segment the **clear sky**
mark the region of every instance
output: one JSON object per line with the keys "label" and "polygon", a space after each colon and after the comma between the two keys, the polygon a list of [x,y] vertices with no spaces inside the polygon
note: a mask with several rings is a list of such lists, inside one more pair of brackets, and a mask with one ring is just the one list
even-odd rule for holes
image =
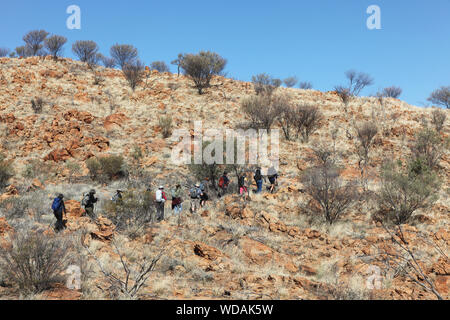
{"label": "clear sky", "polygon": [[[135,45],[139,50],[141,59],[148,64],[156,60],[164,60],[168,64],[180,53],[189,53],[212,49],[228,59],[227,71],[229,77],[249,81],[252,75],[265,72],[282,79],[294,75],[303,81],[311,81],[316,89],[326,91],[345,82],[344,72],[350,68],[368,73],[375,78],[375,84],[363,91],[363,95],[375,94],[380,88],[395,85],[403,88],[401,99],[416,105],[423,105],[431,92],[438,87],[450,84],[450,0],[280,0],[276,1],[256,0],[139,0],[135,1],[97,0],[17,0],[2,2],[0,14],[0,47],[14,48],[23,44],[22,38],[25,33],[33,29],[44,29],[51,33],[67,36],[68,40],[64,54],[72,58],[71,45],[77,40],[93,40],[98,43],[103,54],[108,55],[110,46],[117,42]],[[66,10],[69,5],[78,5],[81,9],[81,30],[69,30],[66,26],[67,15]],[[369,30],[365,24],[370,15],[365,12],[370,5],[378,5],[381,10],[381,30]]]}

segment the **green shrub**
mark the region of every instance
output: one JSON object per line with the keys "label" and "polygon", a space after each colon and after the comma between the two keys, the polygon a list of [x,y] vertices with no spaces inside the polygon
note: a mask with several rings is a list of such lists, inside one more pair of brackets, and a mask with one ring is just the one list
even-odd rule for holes
{"label": "green shrub", "polygon": [[125,175],[123,168],[124,164],[124,160],[122,156],[116,156],[112,155],[110,156],[104,156],[96,158],[91,158],[86,161],[86,165],[90,173],[90,175],[93,180],[97,180],[101,182],[110,181],[114,179]]}

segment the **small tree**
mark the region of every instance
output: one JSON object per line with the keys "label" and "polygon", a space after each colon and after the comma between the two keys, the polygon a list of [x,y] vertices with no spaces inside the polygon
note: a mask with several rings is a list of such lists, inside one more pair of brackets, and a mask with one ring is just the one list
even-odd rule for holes
{"label": "small tree", "polygon": [[151,63],[150,67],[152,70],[156,70],[161,73],[170,72],[170,70],[166,63],[163,61],[154,61],[156,62],[152,62],[152,65]]}
{"label": "small tree", "polygon": [[299,87],[300,89],[309,90],[307,89],[312,89],[313,87],[312,83],[310,82],[300,82]]}
{"label": "small tree", "polygon": [[271,96],[265,95],[260,95],[258,96],[254,96],[244,99],[241,104],[241,108],[244,113],[249,117],[251,122],[251,126],[256,129],[264,129],[269,130],[276,119],[278,115],[277,111],[274,104],[274,100]]}
{"label": "small tree", "polygon": [[116,66],[116,60],[114,58],[103,56],[105,55],[101,55],[100,58],[100,60],[105,68],[115,68]]}
{"label": "small tree", "polygon": [[42,53],[43,43],[48,35],[49,33],[44,30],[33,30],[26,34],[23,38],[24,42],[26,43],[26,48],[27,46],[30,50],[30,54],[34,56],[39,54]]}
{"label": "small tree", "polygon": [[432,124],[434,125],[436,132],[440,133],[444,126],[446,119],[447,116],[445,112],[439,109],[435,109],[432,113]]}
{"label": "small tree", "polygon": [[53,57],[56,60],[61,53],[62,53],[63,47],[67,41],[67,38],[66,38],[62,36],[54,35],[50,37],[45,39],[45,47],[48,51]]}
{"label": "small tree", "polygon": [[384,88],[381,93],[381,94],[383,97],[392,98],[397,98],[402,94],[402,90],[400,87],[392,86],[390,87]]}
{"label": "small tree", "polygon": [[358,146],[358,154],[360,158],[360,162],[363,161],[366,165],[369,160],[369,152],[371,147],[373,143],[374,138],[378,132],[377,126],[372,122],[367,122],[355,126],[356,134],[359,145]]}
{"label": "small tree", "polygon": [[290,97],[284,95],[279,97],[275,104],[276,113],[278,114],[277,121],[283,132],[287,141],[291,140],[292,136],[292,130],[295,125],[295,114],[294,109],[291,104],[291,100]]}
{"label": "small tree", "polygon": [[126,64],[123,68],[123,71],[124,75],[130,86],[133,91],[134,92],[136,88],[142,81],[145,75],[145,67],[143,63],[139,60],[137,60],[130,64]]}
{"label": "small tree", "polygon": [[116,44],[111,47],[110,52],[111,57],[115,60],[117,65],[121,67],[122,69],[127,65],[133,65],[137,59],[138,57],[138,52],[136,48],[134,46],[125,44],[122,45]]}
{"label": "small tree", "polygon": [[0,48],[0,59],[1,57],[5,57],[10,53],[10,49],[6,48]]}
{"label": "small tree", "polygon": [[124,174],[123,168],[124,160],[122,156],[113,156],[104,156],[96,158],[92,157],[86,161],[86,165],[88,169],[93,180],[97,180],[101,182],[105,182],[110,181],[117,177],[123,176]]}
{"label": "small tree", "polygon": [[31,53],[31,49],[29,47],[25,46],[18,46],[20,47],[16,47],[15,52],[17,53],[18,57],[28,57],[32,55]]}
{"label": "small tree", "polygon": [[416,138],[414,143],[410,147],[412,154],[414,159],[418,160],[422,159],[429,168],[433,169],[437,167],[442,157],[445,146],[441,142],[439,135],[434,131],[428,128],[425,128],[416,134]]}
{"label": "small tree", "polygon": [[301,180],[305,188],[306,192],[312,199],[306,208],[309,211],[316,214],[323,214],[327,222],[331,225],[344,213],[349,209],[358,198],[358,193],[354,183],[350,182],[345,183],[341,177],[341,169],[335,165],[331,157],[326,156],[320,160],[320,164],[309,169],[302,175]]}
{"label": "small tree", "polygon": [[335,89],[336,94],[337,94],[343,103],[344,104],[345,112],[347,112],[347,109],[348,105],[352,98],[352,96],[348,88],[346,88],[342,86],[336,86]]}
{"label": "small tree", "polygon": [[[217,182],[219,178],[223,171],[222,166],[216,163],[208,163],[204,156],[201,164],[190,164],[188,167],[192,174],[200,181],[204,180],[204,179],[208,178],[214,189],[217,189]],[[212,143],[209,141],[204,141],[202,145],[204,150]],[[211,155],[214,157],[216,152],[214,150]]]}
{"label": "small tree", "polygon": [[295,128],[297,132],[297,136],[302,135],[303,141],[308,142],[310,135],[316,131],[319,128],[321,120],[323,119],[323,115],[316,106],[308,105],[298,105],[295,109],[293,115],[293,121]]}
{"label": "small tree", "polygon": [[96,64],[97,64],[99,57],[99,48],[97,44],[93,41],[78,41],[73,44],[72,49],[73,53],[80,59],[80,61],[87,63],[90,67]]}
{"label": "small tree", "polygon": [[349,82],[347,87],[345,87],[350,95],[353,96],[358,96],[363,89],[368,86],[372,85],[374,82],[373,78],[371,78],[368,74],[360,72],[361,73],[359,73],[354,70],[350,70],[345,73],[345,75]]}
{"label": "small tree", "polygon": [[223,71],[228,61],[216,53],[208,51],[202,51],[198,54],[187,54],[182,57],[181,66],[185,74],[191,78],[194,82],[199,94],[203,94],[203,89],[210,87],[210,82],[213,76],[220,75]]}
{"label": "small tree", "polygon": [[177,70],[178,78],[180,74],[181,64],[183,60],[184,56],[183,54],[178,54],[178,55],[177,59],[176,59],[171,62],[172,65],[176,65],[177,66]]}
{"label": "small tree", "polygon": [[283,80],[283,81],[286,86],[286,87],[290,88],[294,87],[297,83],[298,82],[298,78],[294,76],[293,77],[289,77]]}
{"label": "small tree", "polygon": [[252,81],[254,86],[255,91],[257,95],[262,95],[260,94],[271,96],[272,94],[281,84],[282,83],[280,79],[276,79],[265,73],[263,73],[252,77]]}
{"label": "small tree", "polygon": [[406,223],[415,211],[430,207],[437,199],[440,186],[437,176],[422,160],[418,159],[410,162],[405,171],[402,167],[402,162],[396,163],[388,161],[382,166],[381,175],[381,188],[378,192],[377,197],[379,211],[384,219],[393,221],[398,225]]}
{"label": "small tree", "polygon": [[445,106],[448,110],[450,107],[450,86],[444,87],[443,85],[441,88],[434,91],[432,93],[428,99],[428,101],[429,101],[437,105]]}

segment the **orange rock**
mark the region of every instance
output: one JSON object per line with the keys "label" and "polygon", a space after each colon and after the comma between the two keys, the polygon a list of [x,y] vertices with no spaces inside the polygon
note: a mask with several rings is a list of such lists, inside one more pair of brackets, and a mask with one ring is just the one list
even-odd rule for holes
{"label": "orange rock", "polygon": [[223,256],[223,253],[219,250],[213,247],[207,245],[203,243],[196,243],[194,246],[193,250],[196,255],[211,261],[213,261],[222,256]]}

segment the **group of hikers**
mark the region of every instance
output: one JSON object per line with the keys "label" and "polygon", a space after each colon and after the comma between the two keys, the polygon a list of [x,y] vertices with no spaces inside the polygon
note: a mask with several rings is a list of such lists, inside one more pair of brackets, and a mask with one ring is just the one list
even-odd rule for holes
{"label": "group of hikers", "polygon": [[[209,199],[209,179],[205,178],[203,182],[196,183],[189,191],[190,203],[190,213],[195,214],[199,209],[204,207]],[[55,230],[58,232],[65,228],[65,223],[62,216],[66,213],[63,194],[59,194],[53,201],[52,208],[54,215],[57,220],[55,224]],[[179,182],[170,192],[171,200],[171,207],[174,215],[180,215],[183,210],[183,190],[182,186]],[[165,219],[165,206],[168,199],[164,186],[160,186],[155,194],[156,217],[157,221],[161,221]],[[94,220],[96,219],[94,211],[94,207],[98,200],[96,196],[96,191],[93,189],[84,195],[81,204],[84,209],[87,216]],[[228,176],[228,172],[225,171],[218,181],[218,199],[227,194],[231,181]],[[250,196],[250,188],[247,176],[243,175],[238,178],[238,190],[240,195],[247,201]],[[252,192],[256,194],[262,193],[263,185],[267,178],[262,175],[261,168],[257,168],[253,177],[258,188]],[[278,174],[272,166],[267,177],[270,183],[267,188],[268,192],[274,193],[277,184]],[[118,204],[123,198],[123,190],[116,190],[115,194],[110,200]]]}

